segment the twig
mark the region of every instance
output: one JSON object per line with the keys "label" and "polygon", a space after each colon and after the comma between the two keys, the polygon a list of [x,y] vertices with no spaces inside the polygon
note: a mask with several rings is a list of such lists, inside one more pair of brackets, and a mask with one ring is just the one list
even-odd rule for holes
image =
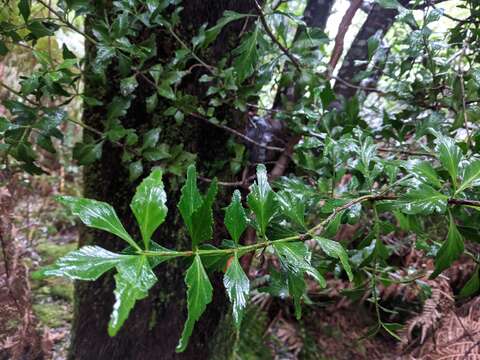
{"label": "twig", "polygon": [[336,80],[340,82],[346,86],[349,87],[356,89],[361,90],[378,93],[378,94],[384,96],[389,94],[387,93],[386,93],[376,88],[365,87],[363,86],[353,84],[337,76],[330,76],[331,78]]}
{"label": "twig", "polygon": [[271,39],[281,50],[292,62],[299,72],[302,68],[300,64],[297,59],[293,56],[285,46],[279,42],[279,41],[275,36],[269,27],[264,14],[261,7],[258,3],[257,0],[254,1],[254,6],[255,6],[260,18],[260,20],[267,34]]}
{"label": "twig", "polygon": [[67,20],[63,18],[63,16],[57,11],[50,6],[42,0],[36,0],[51,12],[65,25],[72,30],[76,32],[81,35],[94,44],[97,44],[97,41],[87,34],[76,27]]}
{"label": "twig", "polygon": [[209,124],[222,129],[233,134],[234,135],[248,142],[253,144],[258,147],[264,148],[271,151],[282,152],[286,149],[278,147],[273,146],[269,146],[258,142],[245,135],[238,131],[225,125],[220,124],[211,122],[206,118],[200,115],[201,114],[193,113],[193,112],[188,114],[191,116],[200,119],[204,121]]}
{"label": "twig", "polygon": [[406,150],[397,149],[385,148],[381,147],[376,149],[379,151],[384,152],[398,153],[407,155],[418,156],[424,156],[434,158],[436,158],[436,156],[432,154],[425,152],[421,152]]}

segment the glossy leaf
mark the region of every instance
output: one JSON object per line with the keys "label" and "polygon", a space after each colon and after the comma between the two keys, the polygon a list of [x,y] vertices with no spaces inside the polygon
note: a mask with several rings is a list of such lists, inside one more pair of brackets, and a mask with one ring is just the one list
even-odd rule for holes
{"label": "glossy leaf", "polygon": [[115,276],[116,287],[114,292],[115,300],[108,327],[108,332],[110,336],[115,336],[127,318],[134,306],[136,301],[144,298],[148,296],[148,290],[156,283],[157,279],[150,266],[146,256],[132,256],[132,258],[122,262],[117,265],[118,272]]}
{"label": "glossy leaf", "polygon": [[456,145],[455,140],[444,136],[439,136],[437,140],[437,151],[439,155],[439,159],[443,166],[449,173],[454,185],[456,185],[457,181],[458,174],[460,161],[464,158],[460,147]]}
{"label": "glossy leaf", "polygon": [[465,169],[462,182],[455,193],[459,193],[469,188],[474,187],[480,185],[480,160],[475,160],[468,164]]}
{"label": "glossy leaf", "polygon": [[259,226],[260,232],[265,237],[267,227],[271,219],[274,215],[276,211],[275,204],[275,195],[268,182],[267,172],[266,168],[263,164],[257,165],[257,181],[250,188],[250,192],[247,198],[248,204],[256,216],[256,220]]}
{"label": "glossy leaf", "polygon": [[443,243],[436,256],[435,261],[435,270],[430,277],[432,279],[436,277],[444,270],[451,266],[451,264],[463,254],[464,248],[464,242],[462,236],[458,230],[452,215],[449,215],[450,220],[448,233],[447,238]]}
{"label": "glossy leaf", "polygon": [[73,215],[78,216],[84,224],[90,227],[106,231],[111,233],[123,239],[133,247],[139,250],[139,247],[126,231],[112,206],[106,203],[95,200],[68,196],[60,196],[56,199],[71,211]]}
{"label": "glossy leaf", "polygon": [[439,178],[435,170],[429,162],[423,161],[417,163],[413,166],[412,171],[418,179],[422,181],[422,182],[430,184],[437,188],[441,188],[441,183]]}
{"label": "glossy leaf", "polygon": [[353,274],[350,266],[347,252],[339,242],[324,238],[320,237],[315,237],[315,239],[319,244],[322,250],[329,256],[340,260],[342,266],[347,274],[350,281],[353,281]]}
{"label": "glossy leaf", "polygon": [[121,262],[132,258],[132,255],[126,255],[114,253],[97,246],[85,246],[77,250],[73,251],[60,258],[52,265],[39,270],[32,274],[33,278],[38,279],[50,276],[55,276],[64,277],[77,280],[83,280],[92,281],[98,279],[102,274],[111,269]]}
{"label": "glossy leaf", "polygon": [[185,279],[185,282],[188,288],[187,295],[188,316],[178,346],[177,344],[176,352],[182,352],[186,349],[196,321],[198,320],[205,310],[207,305],[212,301],[212,297],[213,289],[202,263],[199,255],[196,255],[192,264],[187,271]]}
{"label": "glossy leaf", "polygon": [[243,207],[241,201],[241,195],[239,190],[235,190],[232,197],[232,200],[226,211],[225,216],[224,222],[227,229],[234,242],[238,244],[239,239],[245,230],[247,226],[247,218]]}
{"label": "glossy leaf", "polygon": [[403,212],[409,214],[432,214],[433,212],[442,213],[446,211],[448,200],[448,196],[441,193],[426,184],[422,184],[417,188],[412,189],[405,194],[398,202]]}
{"label": "glossy leaf", "polygon": [[305,213],[305,199],[300,199],[295,196],[291,193],[286,191],[281,191],[277,196],[278,203],[280,204],[281,210],[284,215],[296,224],[305,229],[305,219],[304,221]]}
{"label": "glossy leaf", "polygon": [[215,178],[210,185],[207,194],[203,200],[201,206],[193,212],[192,217],[192,230],[190,234],[191,235],[192,243],[193,248],[196,248],[199,244],[203,242],[211,239],[213,235],[213,212],[212,208],[218,189],[217,182]]}
{"label": "glossy leaf", "polygon": [[162,171],[158,168],[153,170],[151,174],[146,178],[142,182],[138,187],[130,205],[139,225],[144,243],[146,249],[149,247],[149,243],[152,235],[159,225],[163,223],[167,214],[166,200],[166,195],[162,179]]}
{"label": "glossy leaf", "polygon": [[299,272],[306,273],[314,278],[320,285],[322,287],[326,287],[326,282],[322,275],[310,264],[311,254],[304,242],[296,241],[298,242],[288,242],[278,243],[274,245],[275,250],[279,257],[281,264],[290,272]]}
{"label": "glossy leaf", "polygon": [[190,234],[191,235],[193,231],[192,224],[192,216],[195,211],[201,206],[203,202],[202,197],[197,187],[196,174],[196,170],[194,165],[190,165],[187,170],[187,178],[185,183],[181,190],[181,195],[180,200],[177,206],[185,223]]}
{"label": "glossy leaf", "polygon": [[231,303],[232,303],[233,314],[236,326],[239,328],[243,316],[243,312],[247,304],[247,300],[250,289],[250,282],[239,262],[237,254],[235,255],[225,273],[223,282]]}

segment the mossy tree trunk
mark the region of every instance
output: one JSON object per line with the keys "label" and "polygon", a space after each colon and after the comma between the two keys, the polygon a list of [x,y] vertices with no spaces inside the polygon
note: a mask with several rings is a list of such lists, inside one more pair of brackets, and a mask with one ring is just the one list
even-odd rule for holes
{"label": "mossy tree trunk", "polygon": [[[137,303],[125,324],[116,337],[110,338],[107,333],[107,325],[114,301],[112,274],[105,275],[96,282],[84,282],[76,284],[75,311],[70,358],[83,360],[100,359],[195,359],[228,358],[234,346],[235,334],[229,320],[229,307],[219,275],[213,277],[214,297],[206,312],[196,325],[188,347],[184,353],[176,355],[175,350],[186,316],[186,290],[183,277],[188,264],[179,260],[159,265],[156,269],[158,283],[150,290],[148,298]],[[155,115],[146,113],[145,99],[155,91],[139,77],[139,85],[130,109],[122,121],[125,128],[135,128],[139,134],[155,127],[161,128],[161,141],[172,146],[182,144],[185,149],[197,155],[197,167],[201,173],[228,179],[229,171],[219,172],[219,161],[226,161],[228,154],[226,146],[228,134],[199,120],[186,118],[180,126],[170,118],[162,117],[162,103]],[[84,169],[85,197],[106,201],[114,206],[128,231],[134,234],[139,234],[128,205],[136,185],[128,182],[128,170],[121,163],[122,150],[106,143],[100,161]],[[252,12],[253,4],[249,1],[207,0],[183,0],[181,35],[187,41],[203,23],[214,24],[225,10]],[[169,211],[166,221],[156,232],[154,240],[164,246],[174,249],[188,248],[189,241],[176,207],[179,196],[178,178],[168,175],[165,177]],[[85,90],[88,96],[99,98],[106,104],[118,93],[118,75],[113,69],[109,69],[107,85],[98,83],[90,74],[94,48],[87,47],[87,72]],[[213,64],[238,44],[238,35],[243,24],[231,24],[204,58]],[[79,244],[97,244],[110,250],[120,250],[125,244],[107,233],[84,229]],[[167,33],[159,31],[156,35],[157,43],[158,62],[168,61],[179,46]],[[106,106],[85,109],[84,122],[100,130],[106,115]],[[196,79],[206,70],[196,67],[192,75],[181,84],[185,92],[201,97],[207,89],[199,87]],[[217,221],[214,242],[222,239],[222,228],[218,225],[221,207],[230,196],[221,190],[215,210]],[[230,109],[225,109],[225,114],[233,115]]]}

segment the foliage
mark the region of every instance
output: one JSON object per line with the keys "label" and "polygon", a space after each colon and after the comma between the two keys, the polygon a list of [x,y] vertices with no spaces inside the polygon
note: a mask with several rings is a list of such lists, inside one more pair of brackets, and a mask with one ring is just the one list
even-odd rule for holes
{"label": "foliage", "polygon": [[[96,280],[107,271],[115,270],[115,302],[108,330],[112,337],[118,332],[138,300],[145,298],[157,280],[154,269],[160,263],[181,257],[189,263],[185,276],[188,317],[176,351],[184,351],[195,325],[212,299],[211,273],[223,266],[225,291],[232,304],[233,317],[239,329],[252,286],[239,260],[247,253],[260,252],[276,257],[278,266],[269,273],[269,292],[276,295],[286,294],[292,298],[296,316],[300,318],[307,287],[306,274],[323,288],[332,274],[347,278],[359,289],[368,289],[379,323],[371,332],[382,330],[396,337],[397,324],[383,322],[377,289],[378,276],[395,264],[395,245],[384,241],[386,234],[402,231],[415,234],[415,241],[408,245],[435,259],[434,279],[463,255],[479,261],[468,245],[479,240],[480,133],[478,129],[480,84],[478,21],[479,3],[471,0],[461,1],[466,14],[461,20],[444,13],[428,2],[420,11],[397,1],[383,0],[376,5],[398,11],[394,37],[375,34],[366,43],[368,68],[350,79],[358,93],[350,99],[337,98],[326,50],[330,38],[320,29],[310,28],[299,17],[301,11],[285,2],[266,1],[261,11],[242,14],[227,10],[215,24],[204,24],[188,42],[182,32],[182,7],[179,0],[155,1],[113,1],[109,17],[94,17],[93,2],[61,1],[53,8],[46,1],[14,1],[13,12],[0,26],[0,57],[20,45],[30,48],[37,64],[31,73],[21,79],[19,91],[3,84],[13,95],[3,103],[8,113],[0,118],[0,153],[31,174],[43,173],[38,151],[56,153],[65,122],[75,122],[89,135],[75,146],[72,156],[81,165],[91,164],[102,157],[106,142],[121,150],[131,183],[143,178],[130,204],[142,238],[136,240],[125,229],[112,206],[95,200],[64,196],[57,199],[86,225],[109,232],[125,241],[126,250],[118,254],[95,246],[87,246],[59,258],[54,264],[37,272],[35,276],[58,276],[88,281]],[[225,212],[224,225],[231,239],[213,245],[215,219],[213,210],[218,189],[224,182],[213,180],[204,194],[198,189],[194,155],[181,146],[163,142],[160,127],[145,129],[128,128],[126,119],[134,101],[142,101],[147,114],[180,125],[187,121],[201,121],[231,133],[232,173],[251,166],[247,157],[254,147],[263,146],[239,132],[240,125],[225,117],[225,107],[244,113],[253,111],[281,122],[298,140],[289,152],[287,148],[272,148],[293,161],[287,177],[273,176],[272,167],[260,164],[245,197],[236,189]],[[177,209],[192,243],[190,250],[168,249],[151,240],[157,228]],[[65,44],[53,53],[40,48],[39,44],[61,30],[79,33],[97,52],[91,68]],[[74,119],[65,109],[65,105],[79,97],[89,109],[100,105],[108,109],[102,132]],[[233,50],[213,65],[205,60],[211,48],[220,42],[223,29],[236,23],[245,25]],[[110,70],[118,74],[118,93],[93,99],[82,93],[81,80],[86,73],[105,86]],[[162,179],[163,175],[186,177],[176,209],[167,209],[167,196]],[[273,103],[272,90],[291,87],[300,95],[292,101],[280,94],[284,107],[264,110],[263,102]],[[172,56],[159,60],[156,33],[171,37],[176,46]],[[192,96],[184,85],[195,67],[201,69],[193,85],[206,90],[203,98]],[[479,292],[478,268],[459,295],[466,297]],[[352,240],[337,238],[343,224],[358,224],[360,229]],[[247,228],[255,230],[258,240],[250,245],[241,243]],[[442,34],[435,30],[444,15],[454,22]],[[91,18],[93,33],[86,33],[80,28],[84,15]],[[321,267],[311,260],[313,252],[321,254]],[[378,77],[374,88],[360,82]],[[432,224],[442,224],[439,232],[432,231]],[[234,142],[238,137],[247,143]]]}

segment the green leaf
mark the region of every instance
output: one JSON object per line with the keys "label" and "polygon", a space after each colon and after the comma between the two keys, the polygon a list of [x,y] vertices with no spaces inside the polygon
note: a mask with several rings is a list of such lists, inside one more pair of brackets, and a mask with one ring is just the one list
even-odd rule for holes
{"label": "green leaf", "polygon": [[204,40],[201,47],[206,47],[215,40],[221,31],[224,26],[233,21],[247,17],[252,15],[250,14],[242,14],[227,10],[223,14],[222,18],[219,19],[216,25],[206,30]]}
{"label": "green leaf", "polygon": [[231,303],[232,303],[233,314],[237,328],[239,328],[243,316],[243,312],[246,306],[250,288],[250,283],[248,278],[240,265],[237,254],[235,254],[230,265],[225,273],[223,282]]}
{"label": "green leaf", "polygon": [[192,247],[196,248],[199,244],[212,238],[213,232],[212,225],[213,227],[213,215],[212,206],[216,196],[218,190],[217,181],[215,178],[210,185],[207,194],[203,200],[201,206],[193,212],[192,217],[192,232],[190,233],[192,240]]}
{"label": "green leaf", "polygon": [[168,210],[166,206],[166,195],[162,179],[162,171],[158,168],[153,170],[151,174],[146,178],[142,182],[138,187],[130,205],[139,225],[146,250],[148,249],[152,234],[165,219]]}
{"label": "green leaf", "polygon": [[158,142],[160,133],[160,128],[154,128],[145,133],[143,137],[143,144],[141,150],[144,150],[150,148],[154,148]]}
{"label": "green leaf", "polygon": [[232,197],[232,200],[226,211],[225,216],[224,222],[227,229],[230,235],[237,245],[240,238],[247,226],[247,218],[243,207],[241,201],[241,195],[239,190],[235,190]]}
{"label": "green leaf", "polygon": [[449,197],[437,191],[431,187],[425,184],[421,184],[418,188],[412,189],[403,196],[398,203],[404,213],[411,214],[431,214],[434,212],[445,213]]}
{"label": "green leaf", "polygon": [[127,318],[136,301],[144,298],[148,296],[148,290],[156,283],[157,279],[150,266],[146,256],[132,256],[131,258],[118,264],[117,267],[118,272],[115,276],[116,287],[114,292],[115,298],[115,302],[108,326],[108,332],[110,336],[115,336]]}
{"label": "green leaf", "polygon": [[192,264],[187,271],[185,281],[188,288],[187,297],[188,316],[180,339],[176,349],[177,352],[183,352],[186,348],[188,344],[188,341],[192,333],[195,322],[197,321],[205,310],[207,305],[212,301],[212,297],[213,289],[206,272],[202,264],[200,256],[197,253]]}
{"label": "green leaf", "polygon": [[329,256],[334,258],[339,259],[343,267],[347,274],[350,281],[353,281],[353,274],[349,262],[347,253],[343,246],[338,242],[328,239],[320,237],[315,237],[315,239],[319,244],[322,250]]}
{"label": "green leaf", "polygon": [[425,161],[416,163],[413,167],[412,171],[417,178],[423,182],[428,183],[432,185],[437,188],[441,188],[441,183],[437,173],[430,163]]}
{"label": "green leaf", "polygon": [[453,218],[452,214],[449,214],[450,221],[449,228],[446,241],[444,241],[436,256],[435,263],[435,270],[430,277],[432,279],[436,277],[444,270],[449,267],[454,261],[460,257],[464,250],[464,242],[462,236],[458,230]]}
{"label": "green leaf", "polygon": [[137,87],[138,85],[135,75],[130,77],[122,79],[120,82],[120,92],[123,96],[127,96],[133,93]]}
{"label": "green leaf", "polygon": [[322,275],[310,264],[311,257],[311,253],[304,242],[298,241],[296,242],[285,242],[273,244],[282,265],[290,272],[299,272],[306,273],[314,278],[320,285],[322,287],[326,287],[326,282]]}
{"label": "green leaf", "polygon": [[284,215],[296,224],[305,229],[305,222],[304,218],[305,214],[305,200],[298,198],[290,192],[284,191],[277,194],[277,199],[280,205],[281,210]]}
{"label": "green leaf", "polygon": [[480,184],[480,160],[475,160],[468,164],[465,169],[462,182],[456,192],[456,194],[461,192],[471,187],[479,186]]}
{"label": "green leaf", "polygon": [[288,271],[287,274],[287,282],[289,294],[293,298],[295,311],[295,316],[298,320],[301,318],[302,308],[301,300],[304,294],[306,289],[306,285],[303,273],[301,272],[292,272]]}
{"label": "green leaf", "polygon": [[459,162],[463,159],[463,155],[460,147],[456,145],[456,143],[454,139],[443,136],[439,136],[437,139],[437,145],[436,150],[439,155],[439,159],[443,166],[449,173],[455,187],[456,187],[459,167]]}
{"label": "green leaf", "polygon": [[195,211],[201,206],[203,202],[202,197],[197,187],[196,174],[196,170],[194,165],[190,165],[187,170],[187,179],[184,185],[181,190],[181,195],[180,200],[177,206],[184,221],[190,234],[192,234],[193,230],[192,223],[192,216]]}
{"label": "green leaf", "polygon": [[22,16],[25,22],[27,22],[29,18],[30,14],[30,0],[20,0],[18,4],[18,6],[20,13]]}
{"label": "green leaf", "polygon": [[461,290],[459,296],[460,298],[464,298],[469,297],[475,294],[479,291],[480,287],[480,280],[479,269],[480,269],[477,265],[477,267],[471,278],[470,278]]}
{"label": "green leaf", "polygon": [[240,84],[242,82],[253,73],[258,60],[258,54],[257,47],[258,35],[259,31],[257,26],[254,31],[250,32],[238,47],[234,49],[232,53],[236,56],[233,65],[237,73]]}
{"label": "green leaf", "polygon": [[106,203],[94,200],[69,196],[58,196],[57,200],[71,211],[73,215],[78,216],[84,224],[90,227],[103,230],[111,233],[123,239],[138,251],[140,248],[126,231],[112,206]]}
{"label": "green leaf", "polygon": [[103,149],[103,141],[95,144],[76,143],[73,149],[73,153],[72,154],[74,159],[77,160],[79,165],[87,165],[91,164],[97,160],[101,158]]}
{"label": "green leaf", "polygon": [[143,165],[141,160],[137,160],[137,161],[130,163],[128,167],[129,173],[129,181],[132,182],[139,178],[143,173]]}
{"label": "green leaf", "polygon": [[131,258],[133,255],[125,255],[114,253],[97,246],[85,246],[77,250],[73,251],[58,259],[52,265],[39,270],[33,273],[32,276],[35,280],[50,276],[56,276],[74,279],[92,281],[98,279],[101,275],[115,266],[120,262]]}
{"label": "green leaf", "polygon": [[257,165],[257,180],[250,188],[250,192],[247,198],[248,205],[254,213],[262,235],[265,236],[267,227],[269,222],[276,212],[275,203],[275,194],[272,190],[268,182],[267,172],[266,168],[263,164]]}

